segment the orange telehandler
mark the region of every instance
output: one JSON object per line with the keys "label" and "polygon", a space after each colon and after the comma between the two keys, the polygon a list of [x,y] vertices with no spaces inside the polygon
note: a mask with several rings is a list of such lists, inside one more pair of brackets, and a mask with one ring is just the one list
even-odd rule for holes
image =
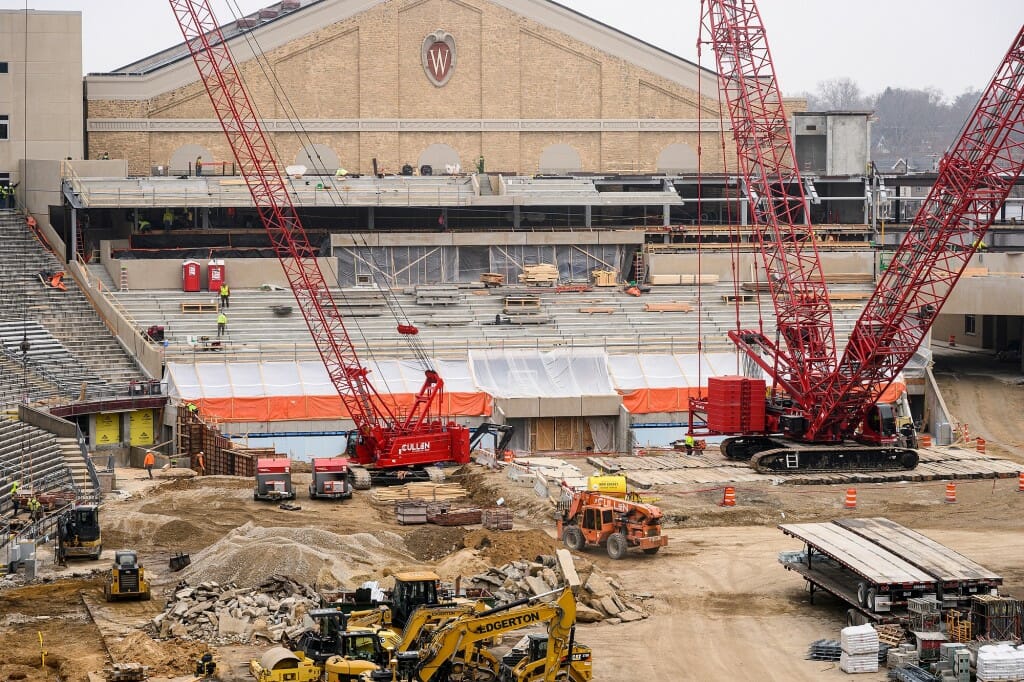
{"label": "orange telehandler", "polygon": [[669,540],[662,533],[662,512],[657,506],[621,499],[592,491],[576,490],[563,486],[563,496],[559,503],[558,536],[570,550],[579,551],[587,547],[604,546],[611,559],[621,559],[629,548],[640,548],[645,554],[656,554]]}

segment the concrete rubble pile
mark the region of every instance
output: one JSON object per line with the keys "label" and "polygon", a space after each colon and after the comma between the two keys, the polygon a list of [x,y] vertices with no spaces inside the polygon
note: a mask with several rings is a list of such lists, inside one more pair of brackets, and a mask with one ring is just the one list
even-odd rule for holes
{"label": "concrete rubble pile", "polygon": [[256,588],[238,589],[233,582],[222,585],[215,582],[204,582],[194,587],[182,582],[172,594],[164,611],[152,620],[154,636],[161,639],[173,637],[224,644],[250,641],[259,637],[271,642],[281,642],[283,638],[294,638],[307,628],[303,622],[308,611],[321,605],[321,598],[312,588],[276,574]]}
{"label": "concrete rubble pile", "polygon": [[499,603],[508,603],[515,600],[543,594],[567,586],[573,588],[577,601],[577,620],[584,623],[601,621],[612,624],[641,620],[649,615],[642,602],[654,596],[649,594],[635,594],[627,596],[613,579],[604,577],[591,567],[584,573],[585,578],[578,573],[569,550],[562,549],[557,551],[556,556],[538,556],[535,561],[521,560],[513,561],[469,578],[468,587],[487,589]]}

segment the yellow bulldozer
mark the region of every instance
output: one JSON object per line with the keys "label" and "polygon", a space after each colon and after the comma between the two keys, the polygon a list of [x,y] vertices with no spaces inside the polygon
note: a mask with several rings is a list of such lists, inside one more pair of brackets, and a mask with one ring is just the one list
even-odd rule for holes
{"label": "yellow bulldozer", "polygon": [[150,583],[146,580],[144,567],[139,563],[137,553],[133,550],[116,550],[114,559],[114,563],[107,575],[106,581],[104,585],[104,594],[107,601],[134,599],[139,600],[147,600],[151,599]]}

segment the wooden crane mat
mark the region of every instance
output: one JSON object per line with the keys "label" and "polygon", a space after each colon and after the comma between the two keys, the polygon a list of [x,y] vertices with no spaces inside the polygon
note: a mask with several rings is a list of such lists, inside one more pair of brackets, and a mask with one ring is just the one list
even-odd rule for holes
{"label": "wooden crane mat", "polygon": [[791,474],[782,473],[762,474],[755,471],[745,462],[726,460],[715,446],[699,455],[687,456],[672,450],[647,450],[645,456],[629,457],[589,457],[587,462],[606,472],[624,475],[629,483],[636,486],[665,485],[701,485],[752,482],[772,482],[794,485],[834,484],[1017,477],[1024,465],[957,447],[938,447],[919,450],[920,460],[918,467],[911,471],[828,473],[815,472]]}

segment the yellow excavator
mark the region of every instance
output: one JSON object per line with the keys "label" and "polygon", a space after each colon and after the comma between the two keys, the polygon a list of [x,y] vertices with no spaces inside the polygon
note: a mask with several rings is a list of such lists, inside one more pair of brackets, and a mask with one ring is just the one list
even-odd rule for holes
{"label": "yellow excavator", "polygon": [[[389,671],[374,671],[362,679],[377,682],[444,682],[451,679],[497,681],[500,673],[502,682],[554,682],[558,681],[589,682],[592,678],[592,661],[590,648],[574,642],[576,610],[576,601],[570,589],[563,589],[483,611],[465,614],[450,619],[433,632],[420,650],[397,654]],[[538,638],[530,651],[496,672],[486,664],[481,665],[474,653],[493,638],[515,630],[547,624],[547,632]],[[540,599],[559,593],[557,601],[547,603]],[[456,660],[461,669],[454,669]]]}

